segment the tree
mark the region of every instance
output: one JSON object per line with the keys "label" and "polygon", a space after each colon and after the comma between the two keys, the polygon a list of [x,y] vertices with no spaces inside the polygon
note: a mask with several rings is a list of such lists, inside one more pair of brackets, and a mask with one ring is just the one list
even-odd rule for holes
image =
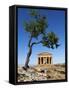
{"label": "tree", "polygon": [[[39,11],[35,10],[36,9],[31,9],[29,12],[29,16],[31,17],[29,21],[25,21],[24,24],[24,28],[30,35],[29,42],[28,43],[28,47],[29,49],[27,55],[25,64],[24,69],[26,69],[30,66],[28,66],[30,59],[31,53],[32,55],[32,50],[33,46],[41,43],[43,46],[54,49],[56,47],[57,48],[59,46],[58,41],[59,40],[58,37],[53,33],[55,32],[51,32],[47,33],[48,24],[47,19],[47,17],[42,15],[40,15]],[[37,39],[37,42],[32,42],[32,40],[33,38]],[[38,40],[38,38],[41,34],[41,40]]]}

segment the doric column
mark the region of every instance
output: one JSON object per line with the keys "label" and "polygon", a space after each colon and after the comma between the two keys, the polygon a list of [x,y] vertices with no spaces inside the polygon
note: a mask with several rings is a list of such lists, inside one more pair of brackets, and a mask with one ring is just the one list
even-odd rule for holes
{"label": "doric column", "polygon": [[41,56],[40,58],[40,65],[41,63]]}
{"label": "doric column", "polygon": [[51,64],[53,64],[53,61],[51,56]]}
{"label": "doric column", "polygon": [[48,56],[46,60],[47,62],[46,63],[48,64]]}
{"label": "doric column", "polygon": [[51,63],[51,56],[50,58],[50,65]]}
{"label": "doric column", "polygon": [[50,64],[50,57],[48,57],[48,61],[49,63],[47,64]]}
{"label": "doric column", "polygon": [[52,62],[52,57],[49,57],[49,61],[51,65]]}
{"label": "doric column", "polygon": [[41,64],[43,64],[43,57],[41,57]]}
{"label": "doric column", "polygon": [[47,57],[44,57],[43,64],[46,64],[47,60],[46,61]]}
{"label": "doric column", "polygon": [[45,57],[43,57],[43,65],[45,61]]}
{"label": "doric column", "polygon": [[44,63],[44,56],[43,58],[43,65]]}
{"label": "doric column", "polygon": [[45,61],[46,63],[47,65],[47,56]]}

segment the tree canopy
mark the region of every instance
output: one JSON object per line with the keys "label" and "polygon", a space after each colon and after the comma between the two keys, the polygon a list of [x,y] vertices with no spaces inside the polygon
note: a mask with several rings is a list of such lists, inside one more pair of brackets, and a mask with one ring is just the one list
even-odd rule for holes
{"label": "tree canopy", "polygon": [[[28,46],[32,46],[36,44],[42,43],[43,46],[54,49],[56,47],[57,48],[59,46],[58,41],[59,41],[58,37],[55,34],[54,32],[49,32],[47,33],[47,28],[48,28],[48,21],[47,21],[47,17],[43,15],[40,14],[40,12],[38,10],[35,9],[32,9],[29,11],[30,20],[29,21],[26,21],[24,22],[24,28],[27,32],[30,33],[30,40],[29,40],[29,43]],[[33,42],[31,43],[32,38],[38,39],[38,37],[41,35],[42,38],[41,38],[41,40],[38,40],[38,42]],[[31,43],[31,44],[30,43]]]}

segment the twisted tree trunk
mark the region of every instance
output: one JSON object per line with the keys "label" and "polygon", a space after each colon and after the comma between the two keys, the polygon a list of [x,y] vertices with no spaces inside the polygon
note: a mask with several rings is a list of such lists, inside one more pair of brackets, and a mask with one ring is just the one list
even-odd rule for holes
{"label": "twisted tree trunk", "polygon": [[29,50],[27,54],[26,60],[25,64],[24,69],[26,69],[30,66],[28,66],[30,59],[30,57],[32,53],[32,45],[31,47],[32,36],[31,36],[28,44]]}
{"label": "twisted tree trunk", "polygon": [[26,70],[29,66],[28,66],[30,59],[30,57],[32,53],[32,45],[31,47],[30,45],[29,50],[27,54],[25,65]]}
{"label": "twisted tree trunk", "polygon": [[32,51],[33,45],[41,43],[41,41],[37,42],[33,42],[31,45],[32,37],[31,35],[28,45],[29,49],[29,50],[27,54],[26,60],[25,64],[24,69],[26,69],[30,66],[27,64],[29,64],[31,53],[32,55]]}

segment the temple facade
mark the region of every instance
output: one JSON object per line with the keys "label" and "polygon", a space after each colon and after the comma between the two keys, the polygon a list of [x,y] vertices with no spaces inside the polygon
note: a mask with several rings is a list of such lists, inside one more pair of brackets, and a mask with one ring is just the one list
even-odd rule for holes
{"label": "temple facade", "polygon": [[43,65],[48,64],[46,65],[53,64],[52,58],[52,54],[47,52],[43,52],[43,53],[38,54],[38,65]]}

